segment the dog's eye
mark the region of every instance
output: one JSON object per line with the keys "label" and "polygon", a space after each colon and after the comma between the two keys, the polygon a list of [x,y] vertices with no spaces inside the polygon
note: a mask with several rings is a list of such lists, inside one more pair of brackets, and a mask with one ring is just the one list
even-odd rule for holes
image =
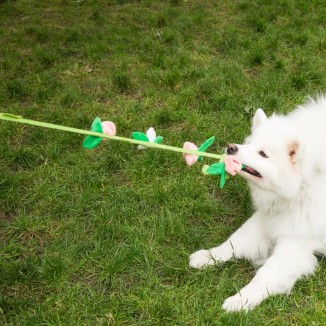
{"label": "dog's eye", "polygon": [[268,158],[268,155],[263,151],[259,151],[259,155],[263,157],[264,158]]}

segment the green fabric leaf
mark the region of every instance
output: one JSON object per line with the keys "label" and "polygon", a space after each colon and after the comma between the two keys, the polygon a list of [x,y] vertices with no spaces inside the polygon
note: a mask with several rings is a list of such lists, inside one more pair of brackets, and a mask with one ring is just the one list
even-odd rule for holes
{"label": "green fabric leaf", "polygon": [[[198,149],[198,151],[205,151],[212,145],[215,140],[215,136],[212,136],[212,137],[206,140]],[[203,160],[203,156],[199,156],[198,161],[202,161]]]}
{"label": "green fabric leaf", "polygon": [[132,138],[136,140],[147,142],[149,142],[149,139],[148,138],[144,133],[140,132],[133,132],[132,134]]}
{"label": "green fabric leaf", "polygon": [[206,140],[198,149],[198,151],[205,151],[212,145],[215,140],[215,136],[212,136],[212,137]]}
{"label": "green fabric leaf", "polygon": [[88,135],[84,140],[82,144],[83,147],[87,149],[92,149],[96,147],[102,140],[100,137],[95,137],[97,136]]}
{"label": "green fabric leaf", "polygon": [[225,173],[225,163],[223,162],[217,162],[219,163],[215,163],[209,166],[206,171],[208,173],[206,174],[216,175],[220,175],[224,173]]}
{"label": "green fabric leaf", "polygon": [[[82,144],[83,147],[87,149],[92,149],[96,147],[102,140],[102,138],[96,136],[90,135],[84,139],[84,140]],[[93,121],[91,125],[91,131],[96,132],[103,133],[103,131],[101,123],[101,119],[98,117],[96,117]]]}
{"label": "green fabric leaf", "polygon": [[227,178],[228,178],[227,174],[225,170],[225,163],[223,162],[217,162],[219,163],[215,163],[209,166],[208,165],[204,165],[202,172],[207,175],[220,175],[220,188],[222,189],[224,186]]}
{"label": "green fabric leaf", "polygon": [[154,143],[161,144],[163,141],[163,137],[161,136],[159,136],[155,138]]}
{"label": "green fabric leaf", "polygon": [[222,189],[224,187],[226,180],[226,173],[225,172],[221,174],[220,181],[220,188]]}
{"label": "green fabric leaf", "polygon": [[91,125],[91,131],[96,132],[103,133],[103,131],[101,123],[101,119],[98,117],[96,117],[93,121]]}

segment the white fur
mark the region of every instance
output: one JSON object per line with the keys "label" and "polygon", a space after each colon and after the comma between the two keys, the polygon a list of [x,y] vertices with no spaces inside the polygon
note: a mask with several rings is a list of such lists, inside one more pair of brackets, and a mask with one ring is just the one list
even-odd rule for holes
{"label": "white fur", "polygon": [[[233,257],[246,259],[262,265],[250,283],[233,296],[225,300],[223,307],[226,311],[248,310],[258,305],[270,295],[289,293],[297,280],[301,277],[313,273],[317,264],[316,253],[326,254],[326,97],[320,97],[316,100],[311,100],[287,116],[274,115],[267,118],[263,110],[258,109],[253,120],[252,133],[243,145],[238,145],[238,151],[235,155],[241,162],[257,170],[263,177],[259,178],[242,171],[238,174],[247,179],[256,211],[252,217],[248,220],[223,244],[209,250],[200,250],[190,255],[190,267],[200,268],[220,262],[227,261]],[[268,158],[260,156],[259,151],[264,151]]]}

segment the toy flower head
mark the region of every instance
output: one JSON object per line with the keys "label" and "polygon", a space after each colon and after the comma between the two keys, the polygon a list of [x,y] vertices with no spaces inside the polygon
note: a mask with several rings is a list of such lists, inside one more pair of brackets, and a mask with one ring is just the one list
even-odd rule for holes
{"label": "toy flower head", "polygon": [[114,123],[110,121],[104,121],[102,122],[101,123],[102,129],[104,134],[110,135],[111,136],[115,136],[116,134],[116,127]]}
{"label": "toy flower head", "polygon": [[[198,161],[199,157],[200,156],[198,156],[191,154],[184,153],[183,156],[185,160],[187,165],[190,166],[194,164]],[[183,148],[183,149],[194,150],[198,150],[198,147],[194,144],[188,141],[184,143]]]}
{"label": "toy flower head", "polygon": [[[147,137],[149,142],[154,142],[154,141],[156,138],[156,132],[154,128],[152,127],[151,127],[147,130],[146,135]],[[142,145],[138,145],[138,149],[146,149],[146,147]]]}
{"label": "toy flower head", "polygon": [[242,164],[238,159],[233,156],[223,156],[220,161],[209,166],[205,165],[202,170],[203,173],[209,175],[220,175],[220,188],[223,188],[227,178],[228,178],[227,172],[231,175],[233,176],[242,169]]}
{"label": "toy flower head", "polygon": [[[201,152],[205,152],[213,143],[215,139],[215,137],[213,136],[205,141],[199,148],[194,144],[188,141],[184,143],[183,148],[183,149],[194,150]],[[187,165],[191,166],[192,165],[198,161],[202,161],[203,159],[203,157],[202,156],[198,156],[191,154],[184,153],[183,155],[186,161]]]}
{"label": "toy flower head", "polygon": [[240,161],[235,157],[231,155],[230,156],[226,156],[226,157],[224,160],[225,165],[225,169],[229,174],[233,176],[237,173],[242,169],[242,165]]}
{"label": "toy flower head", "polygon": [[[163,137],[161,136],[157,136],[156,133],[155,129],[152,127],[150,127],[145,134],[141,132],[133,132],[132,134],[132,138],[136,140],[139,140],[144,142],[148,142],[157,143],[159,144],[163,142]],[[146,146],[142,145],[138,145],[138,149],[146,149]]]}
{"label": "toy flower head", "polygon": [[[109,121],[100,122],[102,120],[98,117],[96,117],[92,123],[91,126],[91,131],[99,133],[102,133],[113,136],[116,134],[116,127],[114,123]],[[97,136],[89,135],[84,139],[83,144],[82,144],[84,148],[91,149],[95,148],[102,140],[102,138]]]}

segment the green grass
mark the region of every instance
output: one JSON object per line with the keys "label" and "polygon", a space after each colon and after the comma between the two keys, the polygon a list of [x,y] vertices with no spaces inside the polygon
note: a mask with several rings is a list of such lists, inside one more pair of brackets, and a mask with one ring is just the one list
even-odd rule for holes
{"label": "green grass", "polygon": [[[221,242],[249,216],[252,210],[245,182],[238,177],[232,178],[221,192],[217,179],[203,176],[199,165],[187,169],[179,154],[147,150],[141,152],[130,145],[108,142],[91,152],[81,148],[82,136],[1,122],[0,178],[0,324],[8,325],[323,325],[325,318],[325,263],[322,259],[316,274],[297,283],[291,295],[270,298],[253,312],[228,314],[221,310],[222,301],[247,283],[254,273],[254,268],[245,261],[231,262],[202,271],[192,270],[188,267],[188,255],[199,248],[208,248]],[[287,112],[310,95],[318,94],[326,89],[326,9],[324,1],[285,0],[227,1],[206,0],[136,1],[0,0],[0,110],[29,118],[86,129],[95,116],[115,121],[121,136],[129,137],[132,131],[143,131],[153,125],[169,145],[181,146],[186,139],[198,143],[215,134],[217,141],[211,151],[220,153],[228,142],[241,142],[249,131],[252,114],[258,106],[269,112]]]}

